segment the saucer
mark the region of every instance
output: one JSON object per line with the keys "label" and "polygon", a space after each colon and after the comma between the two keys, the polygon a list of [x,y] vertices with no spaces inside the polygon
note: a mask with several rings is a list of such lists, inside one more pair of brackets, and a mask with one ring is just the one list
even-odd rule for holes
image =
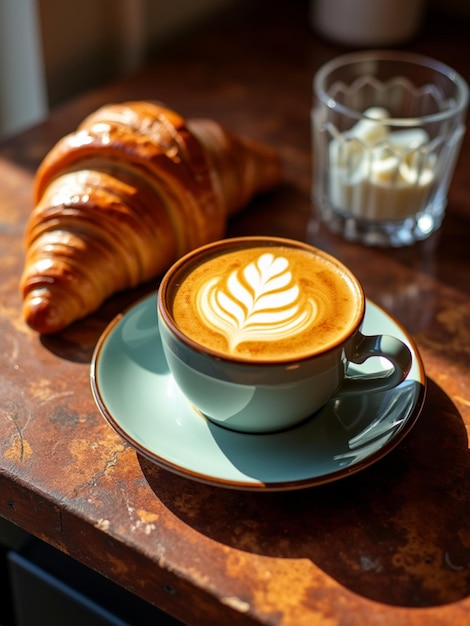
{"label": "saucer", "polygon": [[[156,297],[154,293],[138,302],[111,322],[97,343],[91,363],[91,389],[99,410],[112,427],[140,454],[161,467],[192,479],[223,487],[248,490],[286,490],[318,485],[345,477],[375,463],[398,445],[416,422],[424,402],[426,382],[422,360],[412,339],[402,326],[380,307],[368,300],[363,328],[365,334],[392,334],[409,345],[413,358],[412,367],[405,381],[393,390],[333,399],[318,412],[300,425],[287,431],[267,434],[248,434],[235,432],[213,424],[198,413],[182,394],[169,371],[163,353],[157,325]],[[352,373],[369,373],[387,370],[388,361],[371,357],[364,366],[354,366]]]}

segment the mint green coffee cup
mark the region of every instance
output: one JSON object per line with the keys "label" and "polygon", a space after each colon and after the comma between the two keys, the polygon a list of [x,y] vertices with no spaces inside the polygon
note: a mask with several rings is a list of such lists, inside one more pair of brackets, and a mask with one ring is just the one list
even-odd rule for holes
{"label": "mint green coffee cup", "polygon": [[[309,418],[333,397],[345,394],[360,394],[393,388],[406,378],[413,359],[408,348],[400,339],[386,335],[365,336],[360,332],[365,313],[365,299],[362,287],[351,271],[331,255],[302,242],[275,237],[257,236],[221,240],[194,250],[177,261],[164,276],[158,292],[158,323],[165,357],[174,379],[190,403],[211,422],[233,430],[252,433],[274,432],[290,428]],[[350,363],[360,364],[372,357],[381,357],[391,364],[385,375],[383,367],[376,376],[369,374],[350,377],[347,372]]]}

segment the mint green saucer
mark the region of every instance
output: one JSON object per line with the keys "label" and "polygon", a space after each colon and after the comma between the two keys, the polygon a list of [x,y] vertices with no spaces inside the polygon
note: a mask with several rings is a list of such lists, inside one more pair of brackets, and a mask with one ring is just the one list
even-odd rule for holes
{"label": "mint green saucer", "polygon": [[[389,333],[403,340],[412,351],[413,364],[407,379],[393,391],[333,399],[316,414],[298,427],[280,433],[255,435],[234,432],[212,424],[195,411],[180,391],[169,372],[163,353],[157,326],[155,293],[138,302],[111,322],[97,343],[91,365],[91,387],[94,398],[100,411],[112,427],[140,454],[162,467],[186,477],[222,487],[249,490],[286,490],[318,485],[342,478],[373,464],[396,447],[415,424],[424,403],[426,384],[423,364],[414,342],[402,326],[377,305],[367,301],[363,332],[367,334]],[[355,366],[358,372],[372,372],[388,367],[388,361],[370,358],[366,366]]]}

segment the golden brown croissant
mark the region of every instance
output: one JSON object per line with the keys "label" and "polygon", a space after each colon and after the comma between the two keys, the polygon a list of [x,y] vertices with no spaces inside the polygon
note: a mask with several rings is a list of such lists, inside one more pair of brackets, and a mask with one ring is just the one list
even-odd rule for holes
{"label": "golden brown croissant", "polygon": [[229,216],[246,206],[255,194],[268,190],[281,181],[280,162],[276,151],[235,135],[211,120],[184,120],[176,113],[156,103],[146,102],[130,102],[105,106],[88,116],[76,130],[59,141],[45,158],[36,174],[34,190],[35,207],[26,228],[26,260],[21,282],[24,320],[39,333],[54,333],[94,311],[113,293],[135,286],[162,273],[174,260],[191,249],[222,236]]}

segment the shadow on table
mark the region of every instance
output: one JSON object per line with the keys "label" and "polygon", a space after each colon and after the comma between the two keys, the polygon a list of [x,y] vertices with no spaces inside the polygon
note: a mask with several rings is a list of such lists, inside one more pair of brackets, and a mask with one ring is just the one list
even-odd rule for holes
{"label": "shadow on table", "polygon": [[468,541],[470,510],[468,483],[470,456],[465,426],[457,409],[446,394],[434,382],[429,381],[428,393],[421,417],[407,438],[384,459],[355,475],[324,486],[289,492],[244,492],[208,486],[161,470],[142,458],[141,466],[151,488],[168,509],[195,530],[216,541],[237,549],[275,558],[309,559],[319,568],[346,588],[369,599],[391,605],[416,607],[435,606],[456,602],[470,595],[470,548]]}
{"label": "shadow on table", "polygon": [[142,298],[157,290],[159,278],[132,289],[116,294],[108,299],[96,313],[76,322],[60,332],[52,335],[41,335],[41,342],[46,349],[63,359],[74,362],[83,363],[90,363],[98,340],[107,327],[115,317],[127,311]]}

